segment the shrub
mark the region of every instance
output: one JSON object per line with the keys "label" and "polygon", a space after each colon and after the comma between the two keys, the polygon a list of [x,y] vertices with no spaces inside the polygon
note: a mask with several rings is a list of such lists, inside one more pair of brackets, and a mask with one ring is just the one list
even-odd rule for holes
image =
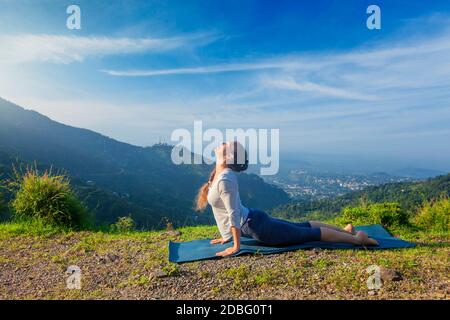
{"label": "shrub", "polygon": [[73,192],[70,185],[69,179],[65,175],[61,174],[54,175],[50,172],[39,173],[37,169],[29,169],[23,174],[16,173],[16,179],[9,184],[15,187],[15,196],[11,204],[15,216],[20,219],[27,220],[38,220],[45,223],[67,227],[79,227],[87,224],[87,210]]}
{"label": "shrub", "polygon": [[435,231],[450,231],[450,201],[448,197],[444,197],[434,201],[426,201],[418,211],[417,215],[415,216],[414,221],[418,226],[428,230]]}
{"label": "shrub", "polygon": [[122,232],[129,232],[133,230],[134,230],[135,224],[135,223],[131,216],[125,216],[123,217],[119,217],[116,223],[112,225],[112,227],[113,231]]}
{"label": "shrub", "polygon": [[356,207],[346,207],[343,211],[343,215],[337,220],[342,223],[365,224],[380,224],[387,227],[401,226],[408,224],[407,216],[401,209],[398,203],[376,203],[372,204]]}
{"label": "shrub", "polygon": [[7,206],[3,199],[3,196],[0,192],[0,216],[1,216],[7,212]]}

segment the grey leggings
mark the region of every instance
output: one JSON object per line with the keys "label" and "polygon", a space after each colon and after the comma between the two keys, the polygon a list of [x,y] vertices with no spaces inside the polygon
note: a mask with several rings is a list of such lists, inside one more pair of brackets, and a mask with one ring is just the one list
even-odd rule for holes
{"label": "grey leggings", "polygon": [[288,245],[299,244],[312,241],[320,241],[321,237],[321,232],[320,228],[312,228],[309,222],[299,222],[299,223],[287,221],[271,217],[263,211],[252,209],[250,209],[248,217],[242,226],[241,229],[242,236],[250,237],[267,245],[279,246]]}

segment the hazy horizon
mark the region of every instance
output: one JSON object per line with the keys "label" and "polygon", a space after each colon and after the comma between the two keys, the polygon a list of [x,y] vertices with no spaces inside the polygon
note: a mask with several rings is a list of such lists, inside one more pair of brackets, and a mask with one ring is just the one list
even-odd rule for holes
{"label": "hazy horizon", "polygon": [[291,158],[314,155],[341,166],[392,170],[410,167],[450,171],[450,3],[419,3],[378,1],[382,15],[382,30],[367,30],[366,24],[368,1],[350,1],[344,6],[337,1],[305,2],[277,2],[261,6],[256,0],[244,3],[196,1],[188,4],[162,1],[136,2],[112,1],[107,5],[100,1],[78,1],[81,11],[81,30],[68,30],[66,25],[68,1],[0,1],[0,45],[8,50],[0,51],[0,96],[27,109],[35,110],[58,122],[95,131],[117,140],[135,145],[146,146],[162,141],[170,143],[170,133],[177,128],[192,130],[194,120],[202,120],[206,128],[280,128],[280,162]]}
{"label": "hazy horizon", "polygon": [[[316,153],[305,151],[296,151],[282,150],[280,153],[280,171],[282,172],[288,169],[308,169],[312,171],[323,172],[327,171],[331,173],[340,173],[364,174],[380,172],[386,172],[395,175],[397,171],[407,169],[421,169],[433,171],[439,171],[442,173],[450,172],[450,168],[447,163],[435,164],[423,160],[417,159],[413,161],[410,159],[380,158],[376,159],[361,155],[344,154]],[[98,133],[115,140],[124,143],[139,147],[149,147],[153,145],[138,145],[106,135],[89,128],[78,127],[74,126],[76,128],[88,130]],[[28,111],[36,111],[25,106],[20,106],[13,101],[5,100],[11,103],[23,108]],[[158,142],[175,145],[169,141],[162,140]],[[56,121],[47,115],[39,113],[53,121]],[[72,126],[69,124],[57,121],[59,123]],[[259,171],[252,169],[256,173]],[[208,144],[205,141],[204,145]]]}

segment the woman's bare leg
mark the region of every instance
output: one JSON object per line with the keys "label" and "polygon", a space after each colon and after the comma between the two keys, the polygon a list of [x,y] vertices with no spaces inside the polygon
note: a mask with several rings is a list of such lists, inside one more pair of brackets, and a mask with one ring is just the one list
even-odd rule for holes
{"label": "woman's bare leg", "polygon": [[323,223],[318,221],[309,221],[311,227],[322,228],[326,228],[341,232],[352,234],[356,234],[356,233],[352,224],[348,224],[345,228],[341,228],[337,226],[332,225]]}
{"label": "woman's bare leg", "polygon": [[354,244],[359,245],[378,245],[377,241],[371,238],[369,238],[367,234],[359,230],[355,235],[345,232],[340,231],[325,227],[320,227],[321,233],[321,241],[332,242],[341,242]]}

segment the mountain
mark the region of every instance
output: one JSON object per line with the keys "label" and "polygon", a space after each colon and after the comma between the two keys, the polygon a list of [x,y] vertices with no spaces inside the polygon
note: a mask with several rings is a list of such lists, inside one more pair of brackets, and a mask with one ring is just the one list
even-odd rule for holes
{"label": "mountain", "polygon": [[416,168],[408,167],[409,168],[404,168],[396,171],[392,173],[398,176],[414,178],[419,179],[424,179],[441,175],[445,174],[445,172],[440,171],[436,170],[420,168]]}
{"label": "mountain", "polygon": [[311,201],[299,201],[279,206],[273,209],[272,213],[277,216],[287,218],[303,218],[314,212],[320,212],[315,216],[326,218],[334,215],[338,213],[345,207],[351,205],[358,205],[361,201],[370,202],[398,202],[407,214],[413,214],[417,207],[427,200],[435,199],[441,196],[445,196],[450,197],[450,174],[448,174],[421,181],[409,182],[388,183],[380,186],[371,186],[364,189],[331,199]]}
{"label": "mountain", "polygon": [[[207,165],[174,165],[170,157],[172,146],[160,144],[149,147],[141,147],[117,141],[93,131],[64,125],[34,111],[28,110],[0,98],[0,167],[7,176],[13,158],[28,163],[36,162],[40,167],[62,169],[68,173],[81,196],[95,212],[99,223],[111,223],[119,216],[131,214],[141,227],[154,227],[160,225],[165,217],[177,225],[209,221],[213,221],[209,213],[199,214],[193,211],[193,200],[197,190],[207,179],[211,167]],[[261,178],[253,174],[238,174],[243,203],[249,206],[267,210],[288,201],[288,195],[280,189],[264,182]]]}

